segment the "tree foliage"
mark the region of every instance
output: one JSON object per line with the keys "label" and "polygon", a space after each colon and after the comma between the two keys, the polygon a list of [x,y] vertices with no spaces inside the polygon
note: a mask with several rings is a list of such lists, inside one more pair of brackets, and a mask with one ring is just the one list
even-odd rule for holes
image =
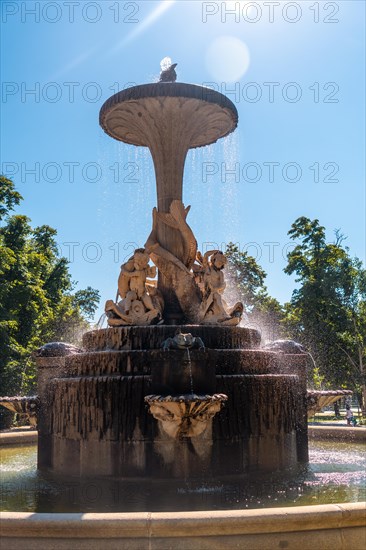
{"label": "tree foliage", "polygon": [[36,371],[31,355],[32,351],[48,341],[67,341],[79,344],[81,334],[88,326],[86,318],[90,318],[95,311],[99,300],[99,292],[91,288],[74,292],[66,258],[59,257],[56,242],[56,230],[46,224],[32,229],[29,219],[23,215],[10,215],[10,211],[18,204],[22,197],[15,191],[13,182],[1,176],[0,183],[0,212],[5,219],[0,229],[0,340],[0,373],[2,382],[1,395],[11,395],[26,394],[34,390]]}
{"label": "tree foliage", "polygon": [[9,212],[9,211],[13,210],[15,206],[19,204],[22,199],[22,197],[19,192],[16,191],[13,182],[9,179],[2,175],[0,175],[0,222]]}
{"label": "tree foliage", "polygon": [[298,286],[293,292],[291,301],[282,307],[277,300],[269,295],[264,283],[266,274],[253,258],[239,251],[238,247],[231,243],[227,247],[229,283],[233,298],[243,300],[247,315],[246,324],[258,328],[262,333],[262,340],[273,340],[280,337],[289,337],[301,342],[312,355],[315,361],[315,366],[309,380],[315,387],[332,388],[349,388],[355,391],[364,410],[366,403],[365,361],[366,357],[366,272],[359,259],[350,257],[348,248],[343,245],[345,238],[337,229],[335,233],[335,242],[327,243],[325,229],[317,220],[300,217],[292,225],[288,234],[295,243],[295,247],[288,255],[288,262],[284,272],[290,275],[295,273]]}
{"label": "tree foliage", "polygon": [[327,386],[346,386],[358,390],[365,389],[366,330],[366,272],[358,258],[351,258],[347,247],[342,246],[344,238],[337,230],[335,243],[327,243],[324,227],[320,225],[318,220],[311,220],[305,217],[300,217],[293,224],[288,234],[297,243],[294,249],[288,255],[288,263],[285,269],[286,274],[297,274],[296,281],[301,284],[293,293],[291,301],[286,307],[286,322],[291,334],[309,349],[314,357],[320,376]]}

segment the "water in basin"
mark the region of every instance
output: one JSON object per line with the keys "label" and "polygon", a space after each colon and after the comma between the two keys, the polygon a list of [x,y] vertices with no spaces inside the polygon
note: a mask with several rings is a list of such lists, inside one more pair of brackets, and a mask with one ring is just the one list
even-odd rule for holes
{"label": "water in basin", "polygon": [[0,506],[3,511],[52,512],[115,512],[244,509],[365,501],[366,497],[366,469],[365,448],[364,444],[322,441],[313,441],[310,447],[310,461],[307,467],[290,478],[284,474],[258,475],[255,479],[251,476],[238,478],[209,478],[202,480],[153,480],[149,481],[133,480],[120,480],[112,477],[104,478],[91,478],[63,477],[36,471],[36,457],[37,451],[35,446],[0,449],[2,488]]}

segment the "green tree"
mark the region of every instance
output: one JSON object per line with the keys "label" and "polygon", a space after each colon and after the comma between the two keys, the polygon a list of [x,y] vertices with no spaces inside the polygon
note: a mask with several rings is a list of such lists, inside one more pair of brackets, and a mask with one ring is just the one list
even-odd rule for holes
{"label": "green tree", "polygon": [[22,199],[22,196],[15,189],[13,182],[9,179],[4,176],[5,175],[0,175],[0,222],[9,212],[9,211],[13,210],[15,206],[19,204]]}
{"label": "green tree", "polygon": [[297,274],[296,282],[301,284],[293,293],[290,303],[286,305],[286,325],[292,336],[306,346],[312,354],[318,369],[314,374],[328,386],[350,387],[363,394],[361,407],[365,408],[365,391],[364,368],[366,348],[366,320],[365,316],[366,292],[366,273],[360,261],[350,257],[348,248],[342,246],[344,238],[337,230],[335,243],[327,243],[324,227],[320,225],[318,219],[312,220],[301,216],[293,224],[288,234],[297,243],[295,247],[288,255],[288,263],[285,269],[286,274]]}
{"label": "green tree", "polygon": [[21,215],[9,215],[9,211],[23,198],[14,189],[13,182],[1,176],[0,183],[0,212],[6,216],[0,228],[0,341],[0,374],[2,382],[1,395],[26,394],[35,390],[36,370],[31,354],[36,348],[48,341],[68,341],[79,344],[81,335],[89,326],[87,319],[93,316],[99,301],[99,292],[89,287],[85,290],[73,292],[74,288],[68,268],[68,260],[59,256],[56,241],[56,230],[46,225],[32,229],[28,217]]}
{"label": "green tree", "polygon": [[86,289],[77,291],[73,297],[73,302],[74,306],[78,307],[86,319],[91,319],[94,315],[96,309],[95,305],[99,303],[100,296],[98,291],[89,286]]}
{"label": "green tree", "polygon": [[274,298],[270,296],[264,283],[266,276],[265,271],[261,268],[253,257],[244,252],[240,252],[238,246],[232,243],[228,243],[225,253],[228,259],[228,262],[226,279],[228,283],[228,293],[231,300],[239,300],[243,302],[247,319],[247,323],[251,326],[260,330],[262,334],[262,340],[274,340],[284,336],[284,331],[282,325],[284,314],[281,304]]}

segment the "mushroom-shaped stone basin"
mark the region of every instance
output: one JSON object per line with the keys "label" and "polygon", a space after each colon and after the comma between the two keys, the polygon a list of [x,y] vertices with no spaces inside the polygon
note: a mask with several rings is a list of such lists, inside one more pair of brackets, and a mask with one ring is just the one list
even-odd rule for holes
{"label": "mushroom-shaped stone basin", "polygon": [[235,105],[224,95],[209,88],[185,83],[156,83],[136,86],[123,90],[109,98],[100,109],[100,125],[106,133],[115,139],[129,144],[148,147],[151,152],[155,166],[159,211],[168,212],[172,200],[177,199],[182,200],[182,183],[185,158],[189,149],[204,146],[215,142],[235,130],[238,120],[238,114]]}
{"label": "mushroom-shaped stone basin", "polygon": [[39,400],[38,396],[18,397],[10,397],[6,396],[4,397],[0,397],[0,405],[14,413],[15,413],[28,420],[33,428],[36,428],[37,424],[37,415],[39,407]]}
{"label": "mushroom-shaped stone basin", "polygon": [[320,411],[325,407],[330,405],[336,402],[343,397],[349,397],[354,393],[350,390],[307,390],[307,405],[308,417],[310,418]]}
{"label": "mushroom-shaped stone basin", "polygon": [[201,435],[206,429],[211,420],[221,409],[223,403],[228,399],[225,394],[203,395],[198,395],[193,393],[175,396],[149,395],[145,397],[145,401],[149,406],[150,412],[159,423],[160,426],[167,435],[175,439],[191,438]]}

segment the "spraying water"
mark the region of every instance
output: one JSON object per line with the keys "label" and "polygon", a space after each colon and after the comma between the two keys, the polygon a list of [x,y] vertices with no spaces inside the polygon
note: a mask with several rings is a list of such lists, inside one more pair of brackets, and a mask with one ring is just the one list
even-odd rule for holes
{"label": "spraying water", "polygon": [[96,327],[98,330],[103,328],[104,323],[106,319],[106,315],[104,312],[100,317],[96,325]]}

